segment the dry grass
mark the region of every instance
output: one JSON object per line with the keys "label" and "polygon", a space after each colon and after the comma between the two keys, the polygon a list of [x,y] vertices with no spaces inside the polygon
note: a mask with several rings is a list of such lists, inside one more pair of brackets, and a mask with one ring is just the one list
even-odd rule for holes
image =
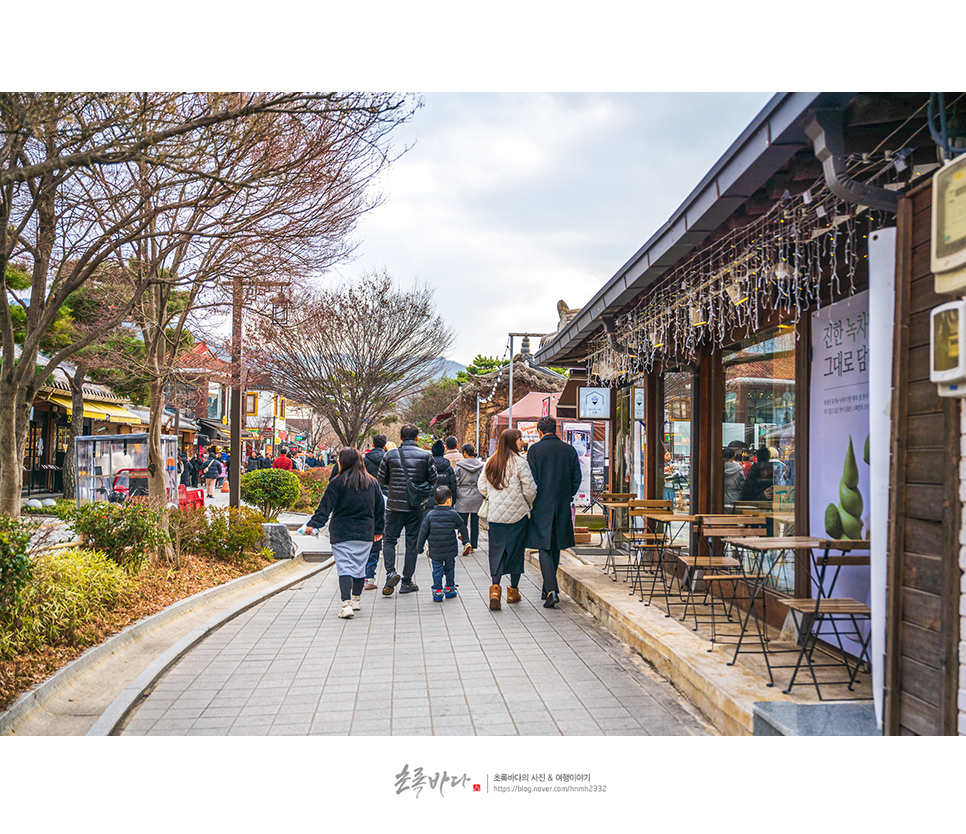
{"label": "dry grass", "polygon": [[0,660],[0,711],[9,708],[19,695],[40,684],[69,662],[77,658],[90,647],[98,644],[132,624],[163,609],[184,598],[267,567],[273,561],[254,554],[242,563],[231,562],[199,556],[186,556],[184,565],[176,570],[145,565],[136,578],[136,587],[128,602],[106,613],[91,626],[89,639],[82,644],[49,646],[39,652],[23,654],[9,660]]}

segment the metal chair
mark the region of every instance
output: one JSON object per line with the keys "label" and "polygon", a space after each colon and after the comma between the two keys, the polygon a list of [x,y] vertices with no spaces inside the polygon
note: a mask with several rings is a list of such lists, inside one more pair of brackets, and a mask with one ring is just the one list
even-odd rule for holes
{"label": "metal chair", "polygon": [[[791,599],[783,601],[793,613],[793,619],[798,633],[799,655],[788,686],[783,692],[789,694],[804,660],[808,668],[819,700],[850,700],[854,698],[836,699],[823,699],[821,687],[843,684],[852,692],[861,664],[869,662],[869,644],[872,628],[866,628],[865,633],[859,627],[860,621],[871,622],[871,607],[851,598],[833,597],[835,585],[842,567],[870,565],[869,555],[855,555],[850,551],[869,549],[868,540],[821,540],[819,545],[824,553],[817,562],[816,595],[814,599]],[[818,663],[815,659],[815,654],[824,624],[830,624],[840,655],[839,659],[830,656],[831,662]],[[815,669],[844,666],[848,680],[818,680]],[[861,648],[858,658],[853,665],[841,639],[846,636],[854,638]],[[831,555],[831,551],[840,552],[838,556]],[[844,630],[839,628],[840,624],[847,624]],[[834,573],[829,577],[829,569],[834,569]]]}
{"label": "metal chair", "polygon": [[[657,499],[629,499],[628,504],[628,529],[626,534],[628,545],[628,558],[626,566],[618,568],[615,562],[613,580],[617,582],[617,572],[622,569],[625,573],[624,581],[626,582],[632,570],[639,573],[642,565],[643,554],[648,551],[656,551],[662,535],[656,532],[645,515],[657,511],[671,513],[672,501]],[[635,519],[642,522],[639,526],[635,525]]]}
{"label": "metal chair", "polygon": [[[724,515],[702,515],[698,522],[698,553],[691,555],[678,555],[678,561],[684,565],[688,591],[682,621],[687,619],[690,606],[694,623],[693,630],[697,631],[700,623],[710,625],[712,650],[716,642],[720,642],[717,631],[718,619],[715,608],[717,603],[721,604],[723,617],[731,623],[740,585],[749,588],[751,582],[762,582],[766,576],[758,572],[749,573],[740,559],[726,553],[725,538],[744,538],[765,536],[767,528],[767,518],[757,516],[728,514]],[[701,605],[710,605],[710,614],[702,620],[697,611],[697,588],[699,581],[705,586]]]}
{"label": "metal chair", "polygon": [[603,569],[606,574],[616,570],[616,564],[614,556],[615,539],[619,529],[616,523],[616,509],[606,506],[607,503],[624,503],[636,497],[633,493],[619,493],[605,492],[600,494],[598,503],[605,512],[605,524],[601,531],[601,547],[603,547],[604,535],[608,540],[608,552]]}

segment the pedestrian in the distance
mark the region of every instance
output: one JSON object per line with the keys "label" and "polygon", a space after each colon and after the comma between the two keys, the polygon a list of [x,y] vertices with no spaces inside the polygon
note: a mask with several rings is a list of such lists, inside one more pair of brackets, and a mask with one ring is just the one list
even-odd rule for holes
{"label": "pedestrian in the distance", "polygon": [[358,450],[346,448],[339,453],[339,475],[330,482],[315,512],[304,529],[307,534],[324,527],[331,517],[329,537],[337,569],[342,604],[338,617],[350,619],[361,607],[361,596],[364,584],[365,568],[373,541],[381,539],[384,532],[384,505],[379,485],[367,472]]}
{"label": "pedestrian in the distance", "polygon": [[[382,592],[386,596],[392,595],[395,587],[401,580],[400,594],[419,591],[413,579],[418,553],[416,546],[427,498],[415,495],[429,496],[437,481],[436,466],[432,455],[417,445],[418,429],[414,424],[406,424],[400,429],[401,444],[398,448],[387,451],[379,467],[377,479],[386,490],[386,526],[383,553],[387,576]],[[405,556],[402,577],[396,571],[396,544],[405,530]],[[410,487],[414,492],[412,498]]]}
{"label": "pedestrian in the distance", "polygon": [[491,582],[489,593],[489,609],[500,610],[502,593],[501,581],[504,575],[509,575],[509,586],[507,590],[507,603],[514,603],[520,601],[519,581],[524,571],[524,553],[527,535],[528,515],[538,492],[529,467],[520,454],[523,442],[521,432],[516,429],[506,429],[500,435],[495,453],[489,458],[478,481],[478,488],[488,504],[487,512],[489,549],[488,557]]}
{"label": "pedestrian in the distance", "polygon": [[[441,439],[434,442],[431,450],[437,470],[437,486],[445,486],[449,488],[453,497],[457,497],[458,493],[458,486],[453,464],[445,457],[444,450],[444,443]],[[434,503],[431,496],[427,504],[427,511],[433,507]]]}
{"label": "pedestrian in the distance", "polygon": [[[363,456],[364,465],[368,473],[376,478],[378,474],[379,465],[386,453],[387,438],[382,433],[373,437],[373,448]],[[377,589],[376,576],[379,559],[382,549],[382,539],[373,542],[366,568],[364,590],[373,590]],[[385,499],[385,489],[380,489],[384,499]]]}
{"label": "pedestrian in the distance", "polygon": [[453,465],[457,480],[458,492],[454,507],[467,525],[469,532],[469,541],[464,540],[463,556],[471,553],[478,547],[479,531],[479,511],[485,499],[477,486],[484,463],[476,455],[476,449],[472,443],[463,444],[461,452],[463,458]]}
{"label": "pedestrian in the distance", "polygon": [[527,546],[538,550],[543,583],[542,594],[545,608],[553,608],[559,601],[559,590],[557,578],[561,550],[575,546],[575,541],[571,506],[573,497],[579,489],[582,477],[577,452],[571,445],[562,441],[556,434],[556,420],[549,416],[540,418],[536,426],[541,439],[529,448],[527,460],[538,490],[530,518]]}
{"label": "pedestrian in the distance", "polygon": [[213,498],[216,483],[221,475],[222,469],[222,465],[215,448],[213,446],[209,451],[209,455],[204,465],[203,474],[206,487],[206,495]]}
{"label": "pedestrian in the distance", "polygon": [[462,455],[459,447],[459,443],[457,437],[450,435],[445,440],[446,451],[444,457],[455,467],[456,463],[462,460]]}
{"label": "pedestrian in the distance", "polygon": [[440,603],[444,598],[452,598],[457,596],[455,577],[455,562],[459,551],[458,532],[464,542],[468,535],[465,522],[452,507],[452,494],[448,487],[438,486],[434,491],[435,506],[425,516],[421,525],[416,550],[421,553],[428,541],[429,547],[429,557],[432,563],[433,579],[433,600]]}
{"label": "pedestrian in the distance", "polygon": [[191,484],[192,488],[198,488],[202,479],[202,463],[200,453],[193,456],[191,456],[189,452],[189,457],[191,468]]}
{"label": "pedestrian in the distance", "polygon": [[282,448],[278,457],[276,457],[272,464],[273,468],[291,471],[293,467],[292,461],[288,456],[286,448]]}
{"label": "pedestrian in the distance", "polygon": [[189,488],[192,484],[193,463],[191,450],[187,449],[182,452],[180,461],[181,465],[179,469],[180,476],[179,483]]}

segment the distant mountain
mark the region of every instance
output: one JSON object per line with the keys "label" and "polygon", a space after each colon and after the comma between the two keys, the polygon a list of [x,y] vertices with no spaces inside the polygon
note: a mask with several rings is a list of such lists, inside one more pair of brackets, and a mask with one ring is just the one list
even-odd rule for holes
{"label": "distant mountain", "polygon": [[463,365],[451,360],[444,359],[443,362],[445,363],[443,372],[439,379],[448,378],[456,378],[457,372],[466,370],[466,366]]}

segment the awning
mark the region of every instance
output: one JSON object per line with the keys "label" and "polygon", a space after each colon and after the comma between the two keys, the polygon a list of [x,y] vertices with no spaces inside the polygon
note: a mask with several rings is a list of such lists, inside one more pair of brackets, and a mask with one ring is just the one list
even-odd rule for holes
{"label": "awning", "polygon": [[[112,421],[107,413],[88,401],[84,401],[83,406],[83,417],[99,421]],[[49,396],[48,401],[66,409],[67,413],[72,414],[73,410],[73,404],[71,398],[56,396]],[[137,420],[137,424],[140,424],[140,420]]]}
{"label": "awning", "polygon": [[[139,416],[118,405],[100,402],[90,404],[101,411],[105,412],[110,422],[134,425],[142,425],[142,421]],[[85,403],[85,414],[86,410],[88,403]]]}
{"label": "awning", "polygon": [[[202,419],[198,419],[199,432],[209,437],[211,441],[224,444],[229,443],[231,439],[231,434],[228,427],[218,422]],[[241,440],[254,440],[255,436],[250,431],[243,429],[239,435]]]}

